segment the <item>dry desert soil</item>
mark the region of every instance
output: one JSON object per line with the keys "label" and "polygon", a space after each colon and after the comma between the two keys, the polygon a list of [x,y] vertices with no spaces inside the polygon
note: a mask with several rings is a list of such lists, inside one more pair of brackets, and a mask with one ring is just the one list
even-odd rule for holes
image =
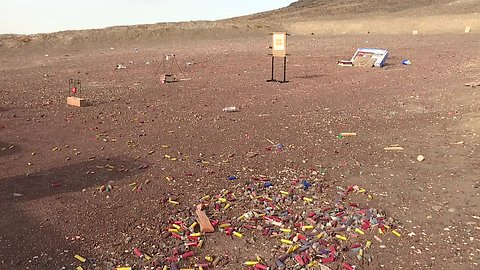
{"label": "dry desert soil", "polygon": [[[283,9],[223,21],[149,25],[21,36],[7,35],[0,36],[0,269],[416,269],[480,269],[480,46],[479,1],[321,1],[303,0]],[[287,83],[267,82],[271,73],[270,31],[288,31]],[[350,58],[358,47],[384,48],[390,52],[384,68],[340,67],[336,61]],[[88,101],[86,108],[66,105],[70,78],[81,80],[80,96]],[[211,233],[201,233],[195,209],[201,203],[215,230]],[[176,74],[178,82],[161,83],[162,72]],[[276,61],[275,76],[281,79],[281,61]],[[228,106],[236,106],[237,112],[224,112]],[[345,131],[356,136],[341,136]],[[408,59],[412,65],[401,64]]]}

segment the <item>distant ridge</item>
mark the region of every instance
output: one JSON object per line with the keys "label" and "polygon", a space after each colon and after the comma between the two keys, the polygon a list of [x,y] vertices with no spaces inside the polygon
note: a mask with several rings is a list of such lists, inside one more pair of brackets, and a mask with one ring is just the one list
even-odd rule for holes
{"label": "distant ridge", "polygon": [[317,0],[299,0],[286,7],[266,12],[217,21],[200,21],[177,23],[163,23],[147,25],[123,26],[100,29],[73,31],[65,31],[56,33],[31,35],[0,35],[0,49],[25,48],[35,47],[64,48],[82,48],[86,45],[92,47],[117,46],[128,46],[132,44],[154,45],[179,42],[196,41],[207,39],[220,39],[264,35],[272,31],[286,31],[296,34],[363,34],[367,32],[374,34],[406,34],[416,30],[421,34],[460,33],[468,26],[472,29],[472,34],[480,33],[480,0]]}

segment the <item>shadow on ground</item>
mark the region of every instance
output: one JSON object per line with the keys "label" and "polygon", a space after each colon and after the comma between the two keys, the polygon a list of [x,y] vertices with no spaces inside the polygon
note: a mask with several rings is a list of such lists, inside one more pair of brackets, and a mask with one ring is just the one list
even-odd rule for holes
{"label": "shadow on ground", "polygon": [[[11,155],[16,153],[20,152],[21,148],[15,145],[6,143],[1,141],[0,142],[0,157]],[[0,128],[1,130],[1,126]]]}
{"label": "shadow on ground", "polygon": [[[73,192],[80,192],[84,189],[97,186],[110,181],[117,181],[141,173],[145,166],[130,158],[118,157],[108,159],[97,159],[60,167],[45,171],[40,171],[29,176],[17,176],[5,179],[0,182],[0,269],[4,269],[3,266],[16,267],[10,269],[24,269],[28,267],[36,269],[59,269],[72,263],[74,254],[70,254],[71,250],[82,251],[60,233],[61,224],[54,226],[41,224],[50,224],[48,218],[44,220],[36,220],[24,211],[25,207],[39,209],[38,200],[47,197],[53,197],[58,198]],[[42,205],[40,209],[48,209],[49,205]],[[17,254],[14,258],[11,254]],[[63,213],[54,213],[60,215]]]}

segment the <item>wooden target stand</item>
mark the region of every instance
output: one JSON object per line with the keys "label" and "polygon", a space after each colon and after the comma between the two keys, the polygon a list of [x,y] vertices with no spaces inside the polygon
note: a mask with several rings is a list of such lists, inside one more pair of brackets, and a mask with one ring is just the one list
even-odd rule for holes
{"label": "wooden target stand", "polygon": [[87,106],[87,102],[85,99],[78,97],[80,96],[81,88],[81,81],[77,79],[69,79],[69,87],[68,91],[70,96],[67,97],[67,104],[73,106],[79,107],[83,107]]}
{"label": "wooden target stand", "polygon": [[[271,34],[273,38],[272,41],[272,53],[270,54],[272,58],[271,65],[271,79],[267,80],[267,82],[276,82],[285,83],[289,82],[286,78],[287,60],[287,56],[288,56],[286,48],[287,44],[287,36],[290,35],[285,32],[275,32]],[[274,74],[275,76],[275,58],[283,58],[283,80],[276,80]]]}

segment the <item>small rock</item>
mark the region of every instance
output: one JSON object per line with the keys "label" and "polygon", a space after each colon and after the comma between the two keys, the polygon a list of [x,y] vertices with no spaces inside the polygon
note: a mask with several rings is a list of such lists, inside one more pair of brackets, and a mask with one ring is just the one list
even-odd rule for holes
{"label": "small rock", "polygon": [[418,155],[417,158],[418,161],[421,162],[425,160],[425,157],[422,155]]}

